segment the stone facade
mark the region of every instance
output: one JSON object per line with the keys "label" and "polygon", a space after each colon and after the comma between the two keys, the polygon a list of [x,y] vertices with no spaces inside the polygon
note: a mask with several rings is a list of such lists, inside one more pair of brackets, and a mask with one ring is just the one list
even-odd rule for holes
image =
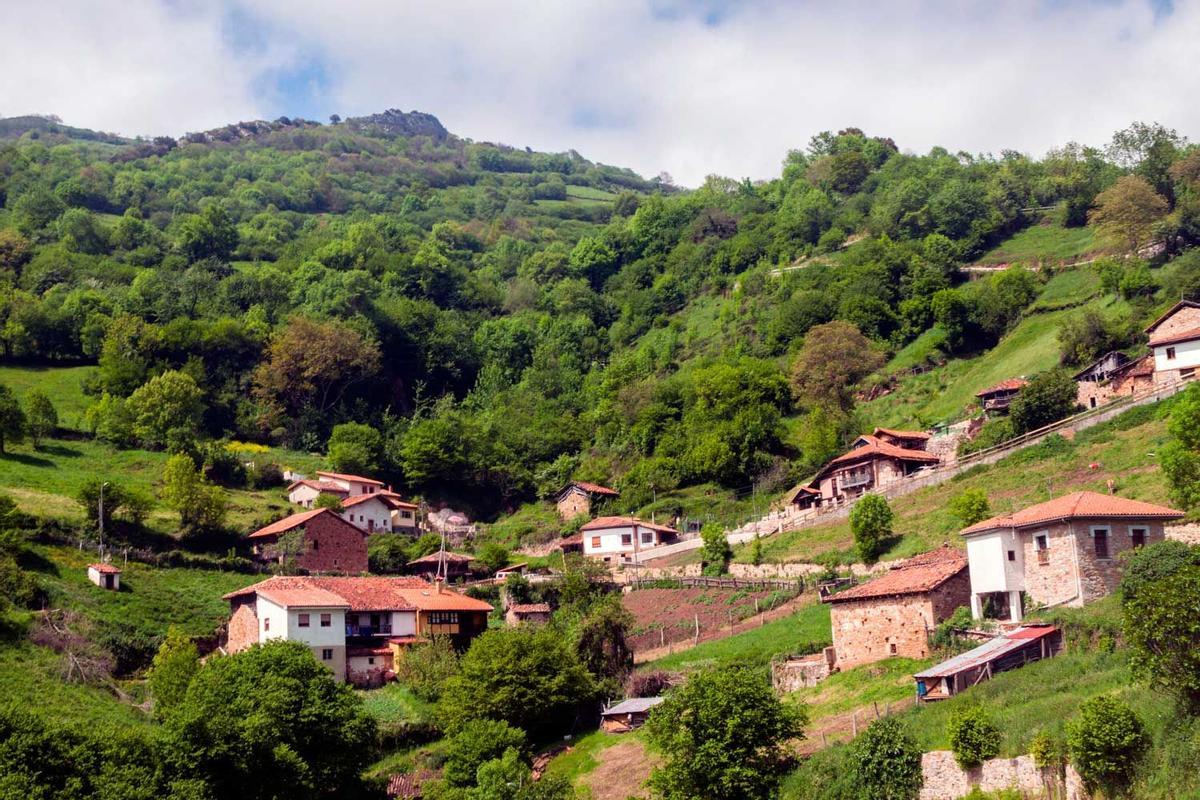
{"label": "stone facade", "polygon": [[557,508],[560,518],[565,521],[581,515],[591,516],[591,498],[586,492],[577,487],[571,487],[561,495],[557,502]]}
{"label": "stone facade", "polygon": [[[321,514],[306,521],[297,530],[301,530],[304,541],[304,550],[297,558],[297,567],[311,573],[334,573],[355,574],[368,572],[367,534],[362,529],[334,514]],[[276,546],[279,537],[275,537],[272,541],[262,543],[261,555],[269,560],[279,558]]]}
{"label": "stone facade", "polygon": [[[1048,606],[1062,605],[1079,606],[1111,594],[1118,586],[1121,576],[1118,554],[1134,547],[1130,529],[1137,528],[1146,529],[1145,545],[1164,539],[1162,522],[1149,521],[1114,522],[1110,520],[1075,520],[1038,529],[1021,530],[1024,561],[1024,589],[1028,598],[1034,602]],[[1108,558],[1098,556],[1092,530],[1099,527],[1108,529]],[[1046,536],[1047,549],[1039,553],[1037,541],[1039,536]]]}
{"label": "stone facade", "polygon": [[930,653],[928,637],[935,627],[961,606],[970,605],[970,580],[965,566],[962,571],[935,589],[925,593],[861,599],[832,604],[831,623],[837,669],[842,670],[892,657],[919,659],[927,658]]}
{"label": "stone facade", "polygon": [[790,657],[780,661],[773,662],[771,666],[773,688],[780,693],[790,693],[803,688],[815,686],[829,676],[834,669],[836,655],[833,647],[826,647],[821,653],[804,656]]}
{"label": "stone facade", "polygon": [[1164,530],[1164,537],[1170,539],[1180,541],[1190,545],[1200,545],[1200,524],[1192,523],[1186,523],[1167,526]]}
{"label": "stone facade", "polygon": [[239,599],[233,603],[234,608],[227,626],[226,650],[231,653],[236,653],[249,647],[259,642],[259,622],[255,610],[256,598],[252,595],[247,599]]}
{"label": "stone facade", "polygon": [[1039,770],[1030,754],[1011,759],[992,759],[971,770],[964,770],[957,764],[951,751],[932,751],[922,755],[923,784],[918,796],[920,800],[956,800],[969,794],[975,785],[987,793],[1014,789],[1026,796],[1037,797],[1051,796],[1065,800],[1087,800],[1080,776],[1068,765],[1061,776],[1050,770]]}

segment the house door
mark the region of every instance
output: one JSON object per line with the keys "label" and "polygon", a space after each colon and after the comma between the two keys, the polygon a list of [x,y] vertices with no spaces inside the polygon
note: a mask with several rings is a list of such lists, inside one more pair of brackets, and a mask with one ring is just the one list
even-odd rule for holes
{"label": "house door", "polygon": [[374,530],[374,518],[368,520],[368,532],[373,534]]}
{"label": "house door", "polygon": [[103,576],[104,578],[104,588],[110,590],[113,588],[113,575],[107,574]]}

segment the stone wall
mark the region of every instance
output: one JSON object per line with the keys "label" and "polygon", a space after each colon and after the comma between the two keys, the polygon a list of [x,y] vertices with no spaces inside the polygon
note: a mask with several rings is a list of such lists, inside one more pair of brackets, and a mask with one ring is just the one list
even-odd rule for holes
{"label": "stone wall", "polygon": [[300,567],[311,572],[335,572],[351,574],[368,572],[367,534],[354,525],[333,514],[321,514],[307,521],[304,526],[305,552],[296,560]]}
{"label": "stone wall", "polygon": [[259,622],[255,611],[256,595],[250,595],[248,600],[239,600],[228,623],[225,648],[229,653],[239,652],[259,642]]}
{"label": "stone wall", "polygon": [[[797,578],[810,578],[824,572],[824,566],[808,563],[794,563],[774,564],[766,563],[759,565],[731,563],[729,567],[729,575],[736,578],[751,580],[793,580]],[[675,567],[654,567],[646,566],[638,568],[635,574],[644,580],[671,579],[686,577],[698,577],[701,573],[701,564],[689,564]],[[857,578],[864,578],[882,574],[893,566],[902,563],[903,559],[893,561],[879,562],[870,566],[859,563],[854,564],[849,567],[850,572]]]}
{"label": "stone wall", "polygon": [[579,490],[571,490],[557,502],[557,509],[561,520],[570,520],[579,515],[590,515],[590,509],[591,505],[590,498],[587,494]]}
{"label": "stone wall", "polygon": [[1200,524],[1194,523],[1182,523],[1184,524],[1170,525],[1165,527],[1165,538],[1181,541],[1190,545],[1200,545]]}
{"label": "stone wall", "polygon": [[826,647],[821,653],[804,656],[792,657],[772,663],[772,683],[775,691],[782,693],[794,692],[802,688],[815,686],[831,674],[834,663],[835,656],[833,647]]}
{"label": "stone wall", "polygon": [[1032,756],[1026,755],[1011,759],[994,759],[983,763],[980,767],[968,771],[958,767],[951,751],[933,751],[922,755],[923,784],[918,800],[956,800],[970,793],[973,786],[978,785],[985,793],[1013,788],[1031,797],[1044,797],[1053,792],[1053,796],[1065,800],[1084,800],[1087,796],[1078,775],[1072,767],[1066,766],[1065,777],[1061,778],[1049,770],[1044,771],[1036,767]]}

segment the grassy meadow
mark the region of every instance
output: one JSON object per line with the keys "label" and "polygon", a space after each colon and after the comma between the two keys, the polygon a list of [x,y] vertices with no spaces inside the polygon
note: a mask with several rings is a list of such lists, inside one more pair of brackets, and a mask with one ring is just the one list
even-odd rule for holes
{"label": "grassy meadow", "polygon": [[1046,221],[1026,228],[986,253],[973,263],[980,266],[1020,263],[1027,265],[1042,263],[1074,262],[1085,258],[1096,252],[1097,246],[1093,230],[1089,227],[1066,228],[1054,222]]}

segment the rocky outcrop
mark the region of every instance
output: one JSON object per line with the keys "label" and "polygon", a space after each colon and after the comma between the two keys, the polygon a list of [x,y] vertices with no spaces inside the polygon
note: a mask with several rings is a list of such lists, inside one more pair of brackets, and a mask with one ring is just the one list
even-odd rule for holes
{"label": "rocky outcrop", "polygon": [[353,130],[379,135],[398,137],[427,136],[440,140],[447,138],[450,134],[435,115],[417,111],[405,112],[395,109],[389,109],[382,112],[366,116],[349,118],[344,123]]}

